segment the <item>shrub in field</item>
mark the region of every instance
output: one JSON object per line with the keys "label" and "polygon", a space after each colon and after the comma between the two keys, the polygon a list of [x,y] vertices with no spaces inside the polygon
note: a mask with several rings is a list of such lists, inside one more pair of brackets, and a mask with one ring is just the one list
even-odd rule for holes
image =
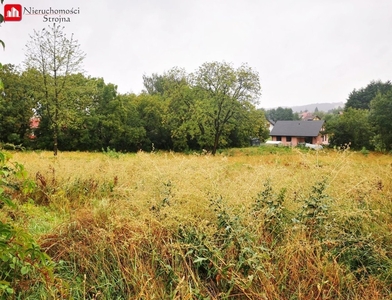
{"label": "shrub in field", "polygon": [[212,299],[227,299],[236,295],[248,295],[253,297],[257,295],[251,287],[254,280],[267,282],[270,275],[269,271],[270,267],[270,257],[269,250],[264,242],[261,242],[256,228],[249,226],[250,224],[243,218],[247,216],[246,211],[236,211],[229,207],[220,196],[216,199],[211,201],[211,208],[215,213],[216,219],[215,223],[208,224],[206,228],[202,229],[199,226],[191,225],[180,227],[177,240],[182,248],[187,262],[194,274],[193,278],[198,278],[204,288],[200,288],[200,284],[196,282],[193,283],[194,288],[199,287],[197,295],[202,299],[204,297],[212,297]]}
{"label": "shrub in field", "polygon": [[297,218],[293,219],[295,222],[299,222],[305,226],[305,229],[308,235],[312,239],[317,239],[321,241],[324,239],[332,223],[327,221],[329,209],[329,205],[330,199],[324,192],[326,185],[326,180],[322,180],[324,181],[318,182],[312,186],[312,190],[309,196],[304,199],[304,204],[298,214]]}
{"label": "shrub in field", "polygon": [[369,212],[363,211],[358,211],[355,215],[345,216],[337,223],[334,230],[330,232],[330,237],[329,241],[333,243],[329,245],[331,255],[342,265],[347,267],[350,272],[359,280],[366,280],[371,276],[392,285],[392,256],[391,237],[389,232],[384,232],[386,228],[378,228],[376,231],[365,228],[364,221],[369,218]]}
{"label": "shrub in field", "polygon": [[9,150],[24,151],[26,150],[25,147],[24,148],[21,143],[20,145],[15,145],[11,143],[7,143],[3,144],[0,144],[0,149]]}
{"label": "shrub in field", "polygon": [[112,149],[108,146],[106,149],[102,148],[102,152],[109,157],[114,158],[118,158],[120,157],[120,153],[115,150],[117,149]]}
{"label": "shrub in field", "polygon": [[267,180],[264,185],[264,190],[258,194],[256,198],[252,208],[254,217],[260,220],[263,224],[263,229],[272,234],[274,238],[279,238],[279,236],[282,232],[287,224],[287,217],[288,212],[283,205],[285,198],[286,189],[284,187],[277,196],[273,191],[271,184],[269,180]]}
{"label": "shrub in field", "polygon": [[[25,230],[16,227],[12,224],[12,220],[4,221],[0,220],[0,297],[4,298],[11,297],[19,297],[28,295],[31,288],[47,287],[54,282],[51,260],[40,248],[34,240]],[[32,182],[26,179],[26,173],[22,165],[17,163],[11,163],[5,153],[0,152],[0,206],[6,205],[10,208],[9,215],[17,208],[12,198],[20,194],[27,194],[33,189],[34,185]]]}
{"label": "shrub in field", "polygon": [[370,151],[365,148],[367,147],[362,147],[362,149],[360,151],[363,155],[367,157],[369,155]]}

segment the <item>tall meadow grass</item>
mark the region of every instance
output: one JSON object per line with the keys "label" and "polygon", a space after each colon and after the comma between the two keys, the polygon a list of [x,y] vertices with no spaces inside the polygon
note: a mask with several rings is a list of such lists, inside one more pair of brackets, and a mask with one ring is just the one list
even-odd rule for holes
{"label": "tall meadow grass", "polygon": [[[283,149],[272,147],[225,150],[215,156],[204,154],[179,154],[167,152],[107,155],[103,153],[62,152],[55,159],[50,152],[15,152],[12,159],[23,164],[37,187],[28,197],[17,197],[18,210],[12,217],[17,224],[28,229],[36,238],[43,249],[56,264],[57,284],[52,290],[58,290],[56,298],[69,299],[389,299],[392,289],[392,156],[375,153],[365,155],[351,151]],[[44,290],[31,290],[24,293],[25,299],[50,298]]]}

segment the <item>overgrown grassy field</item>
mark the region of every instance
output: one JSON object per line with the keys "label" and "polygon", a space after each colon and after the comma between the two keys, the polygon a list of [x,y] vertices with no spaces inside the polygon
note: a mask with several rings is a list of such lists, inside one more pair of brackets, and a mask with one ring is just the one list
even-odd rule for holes
{"label": "overgrown grassy field", "polygon": [[269,147],[225,150],[215,156],[195,154],[153,153],[121,154],[111,151],[104,153],[60,153],[56,159],[50,152],[14,152],[11,160],[23,164],[35,186],[27,193],[14,194],[17,208],[4,207],[0,211],[0,218],[28,231],[53,261],[53,275],[34,278],[31,272],[15,283],[13,298],[25,299],[391,299],[392,289],[392,156],[374,153],[366,154],[345,151],[323,150],[319,151]]}

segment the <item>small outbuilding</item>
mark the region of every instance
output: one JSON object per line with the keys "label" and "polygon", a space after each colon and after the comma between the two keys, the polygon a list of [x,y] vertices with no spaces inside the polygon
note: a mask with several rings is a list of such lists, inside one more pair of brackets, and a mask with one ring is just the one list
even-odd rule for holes
{"label": "small outbuilding", "polygon": [[250,145],[253,146],[260,146],[261,142],[260,144],[260,139],[258,138],[251,138],[250,141]]}

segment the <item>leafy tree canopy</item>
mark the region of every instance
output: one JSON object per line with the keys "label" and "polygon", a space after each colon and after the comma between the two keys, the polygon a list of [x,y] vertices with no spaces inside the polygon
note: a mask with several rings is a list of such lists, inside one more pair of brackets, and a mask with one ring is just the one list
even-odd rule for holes
{"label": "leafy tree canopy", "polygon": [[345,105],[345,110],[348,110],[348,108],[361,109],[370,109],[370,102],[375,98],[378,93],[384,94],[392,89],[392,83],[389,81],[383,82],[379,80],[377,81],[372,81],[364,88],[358,90],[354,89],[350,94]]}
{"label": "leafy tree canopy", "polygon": [[327,133],[331,134],[330,144],[338,147],[348,145],[353,149],[361,149],[364,147],[369,150],[373,147],[371,142],[374,136],[373,126],[369,123],[369,110],[349,108],[341,115],[336,115],[326,123],[326,129]]}
{"label": "leafy tree canopy", "polygon": [[215,154],[218,146],[227,143],[227,135],[235,126],[236,121],[244,113],[252,109],[255,109],[255,105],[258,104],[261,91],[258,73],[245,64],[236,69],[227,63],[212,62],[203,64],[193,75],[193,80],[195,88],[197,92],[197,110],[200,124],[204,126],[204,138],[207,138],[206,143],[212,146],[212,154]]}
{"label": "leafy tree canopy", "polygon": [[275,109],[266,110],[266,117],[270,120],[276,122],[276,121],[293,120],[298,120],[299,118],[298,114],[297,113],[293,113],[293,111],[291,108],[287,108],[279,107]]}
{"label": "leafy tree canopy", "polygon": [[39,101],[42,116],[46,117],[52,130],[54,155],[57,156],[58,144],[58,137],[61,127],[68,126],[70,119],[70,115],[80,108],[80,100],[79,96],[72,92],[69,82],[69,78],[71,74],[75,74],[82,71],[81,66],[86,55],[81,51],[78,41],[74,39],[73,35],[67,37],[63,30],[59,25],[54,24],[47,29],[45,28],[40,31],[34,31],[34,34],[30,36],[30,40],[26,46],[26,58],[24,62],[27,69],[34,69],[39,72],[40,90],[40,95],[36,97]]}
{"label": "leafy tree canopy", "polygon": [[34,78],[31,72],[27,71],[22,73],[15,65],[7,64],[0,69],[0,78],[4,78],[3,86],[3,90],[0,96],[0,114],[3,118],[0,118],[0,141],[7,143],[20,144],[27,141],[29,133],[30,119],[34,114],[33,108],[34,104],[34,99],[32,94]]}
{"label": "leafy tree canopy", "polygon": [[371,101],[370,106],[370,112],[369,119],[376,129],[377,135],[375,136],[374,143],[376,150],[385,150],[389,151],[392,150],[392,89],[390,91],[384,94],[378,93],[376,97]]}

